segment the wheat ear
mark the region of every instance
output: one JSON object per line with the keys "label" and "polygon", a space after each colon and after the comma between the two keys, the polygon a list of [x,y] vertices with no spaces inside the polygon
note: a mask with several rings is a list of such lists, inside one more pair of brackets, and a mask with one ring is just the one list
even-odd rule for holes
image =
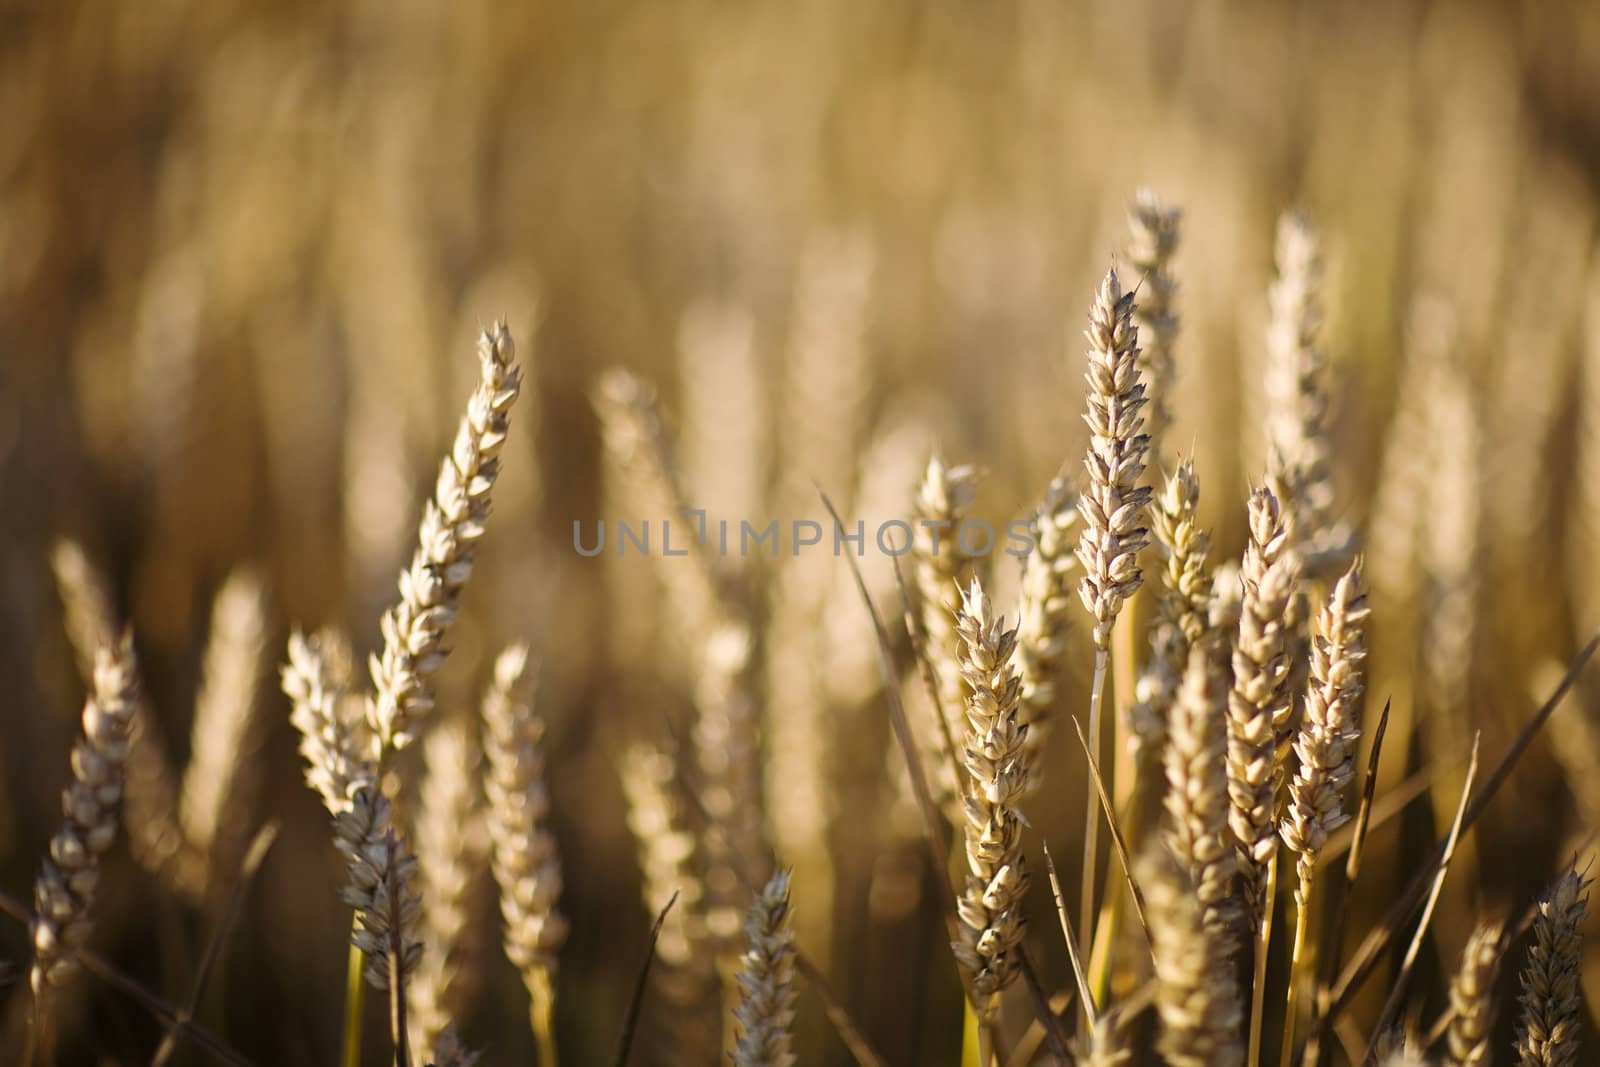
{"label": "wheat ear", "polygon": [[916,527],[912,547],[914,577],[919,601],[919,616],[926,639],[926,650],[937,681],[938,706],[930,709],[930,718],[917,733],[924,769],[935,791],[935,800],[949,811],[958,801],[960,784],[953,768],[960,753],[952,753],[947,741],[959,737],[958,714],[964,695],[961,679],[960,644],[954,619],[961,603],[961,590],[972,569],[959,543],[959,530],[976,496],[977,471],[969,466],[949,467],[936,455],[930,458],[915,498]]}
{"label": "wheat ear", "polygon": [[1276,244],[1277,276],[1269,292],[1270,316],[1267,337],[1267,380],[1273,415],[1268,424],[1268,479],[1284,508],[1291,543],[1301,555],[1308,573],[1329,578],[1348,564],[1351,542],[1349,529],[1334,524],[1332,514],[1334,498],[1328,432],[1328,371],[1326,357],[1318,342],[1322,321],[1323,272],[1318,237],[1305,216],[1291,211],[1279,219]]}
{"label": "wheat ear", "polygon": [[281,687],[291,703],[291,722],[299,734],[299,750],[306,763],[304,772],[307,782],[334,817],[350,808],[353,791],[373,778],[374,739],[358,699],[348,694],[352,670],[350,646],[336,631],[324,630],[310,637],[297,632],[290,635],[287,648],[287,660],[281,670]]}
{"label": "wheat ear", "polygon": [[960,963],[971,973],[973,995],[986,998],[1005,988],[1017,975],[1024,922],[1022,903],[1029,882],[1021,849],[1021,822],[1016,806],[1026,787],[1027,770],[1024,755],[1026,728],[1018,719],[1020,680],[1011,663],[1017,636],[993,616],[990,601],[975,577],[963,594],[955,625],[962,643],[961,672],[970,694],[965,703],[967,724],[965,764],[970,784],[965,800],[965,837],[968,874],[965,889],[958,901],[960,939],[953,948]]}
{"label": "wheat ear", "polygon": [[1243,594],[1239,624],[1232,657],[1234,681],[1229,698],[1229,775],[1232,810],[1230,820],[1239,847],[1248,907],[1252,918],[1259,918],[1268,907],[1265,901],[1268,867],[1277,849],[1276,819],[1278,798],[1289,751],[1289,723],[1293,705],[1289,655],[1289,609],[1299,575],[1298,561],[1287,545],[1286,524],[1276,497],[1266,487],[1254,490],[1249,503],[1250,538],[1241,570]]}
{"label": "wheat ear", "polygon": [[1146,417],[1151,453],[1160,457],[1163,438],[1172,421],[1170,401],[1175,380],[1173,352],[1180,325],[1175,306],[1178,284],[1170,268],[1181,239],[1182,210],[1166,207],[1153,190],[1139,189],[1129,213],[1130,240],[1127,249],[1128,264],[1139,277],[1140,300],[1134,317],[1142,345],[1139,367],[1150,390],[1150,404]]}
{"label": "wheat ear", "polygon": [[1017,658],[1021,679],[1020,702],[1021,721],[1029,728],[1024,744],[1030,792],[1038,789],[1043,777],[1043,764],[1039,757],[1058,700],[1057,683],[1066,653],[1066,640],[1072,605],[1072,573],[1076,563],[1072,548],[1072,534],[1078,518],[1076,495],[1063,477],[1053,480],[1033,523],[1034,547],[1024,562],[1018,613]]}
{"label": "wheat ear", "polygon": [[134,714],[141,698],[138,670],[130,636],[126,632],[95,654],[91,692],[82,712],[82,733],[71,753],[72,781],[62,793],[63,823],[52,839],[35,886],[35,918],[31,929],[34,955],[30,978],[41,1026],[48,1026],[50,993],[69,979],[76,969],[75,951],[85,944],[91,929],[91,911],[100,875],[100,858],[114,843],[123,788],[124,765]]}
{"label": "wheat ear", "polygon": [[1277,871],[1277,803],[1291,746],[1289,726],[1293,708],[1293,614],[1299,565],[1287,543],[1288,536],[1277,498],[1265,487],[1253,491],[1249,504],[1250,537],[1240,571],[1241,597],[1232,659],[1233,685],[1228,701],[1228,758],[1231,824],[1237,843],[1248,925],[1255,936],[1248,1060],[1251,1067],[1258,1063]]}
{"label": "wheat ear", "polygon": [[356,787],[348,808],[334,817],[334,844],[348,861],[349,881],[342,893],[342,900],[354,909],[356,920],[351,943],[366,958],[365,977],[373,987],[389,994],[391,1035],[396,1053],[396,1067],[410,1067],[406,985],[424,950],[419,935],[421,904],[414,887],[416,860],[391,823],[392,809],[372,778]]}
{"label": "wheat ear", "polygon": [[[1129,741],[1135,746],[1134,765],[1141,779],[1151,783],[1141,790],[1141,805],[1158,779],[1143,774],[1143,768],[1159,763],[1167,740],[1168,716],[1188,663],[1190,648],[1210,631],[1209,613],[1213,597],[1213,579],[1209,556],[1212,535],[1198,524],[1200,485],[1191,459],[1184,459],[1167,479],[1150,509],[1152,532],[1165,557],[1162,586],[1156,598],[1156,616],[1150,637],[1151,655],[1140,672],[1133,701],[1126,708]],[[1136,813],[1134,823],[1136,828],[1142,818]]]}
{"label": "wheat ear", "polygon": [[1297,853],[1296,926],[1291,957],[1282,1061],[1288,1062],[1292,1046],[1302,958],[1307,946],[1308,920],[1317,862],[1330,833],[1350,820],[1343,797],[1354,777],[1354,749],[1360,733],[1359,701],[1364,688],[1365,626],[1369,612],[1360,584],[1359,561],[1339,579],[1321,612],[1311,657],[1311,681],[1299,733],[1294,745],[1299,767],[1289,786],[1290,804],[1279,831],[1285,846]]}
{"label": "wheat ear", "polygon": [[511,646],[496,659],[493,679],[482,706],[489,774],[486,779],[487,817],[493,849],[493,871],[500,890],[501,911],[505,924],[503,943],[508,957],[519,970],[530,996],[530,1021],[539,1044],[542,1067],[554,1067],[556,1061],[553,1029],[554,983],[558,952],[566,937],[566,924],[556,907],[563,883],[556,843],[546,826],[550,808],[541,744],[544,726],[528,702],[528,652],[524,646]]}
{"label": "wheat ear", "polygon": [[665,911],[655,947],[656,956],[664,967],[656,973],[660,994],[672,1009],[666,1018],[671,1045],[669,1060],[685,1062],[715,1054],[720,1016],[713,1010],[717,980],[705,930],[706,892],[700,874],[701,844],[692,829],[674,755],[639,743],[625,750],[618,769],[628,812],[627,821],[638,851],[645,907],[651,915],[661,915],[670,900],[676,903]]}
{"label": "wheat ear", "polygon": [[469,919],[477,862],[485,836],[482,810],[476,785],[480,772],[477,746],[464,721],[452,720],[438,724],[423,740],[424,771],[414,829],[423,906],[420,938],[425,948],[408,988],[411,1023],[417,1049],[442,1060],[446,1034],[461,1007],[460,971],[463,936]]}
{"label": "wheat ear", "polygon": [[[1132,294],[1123,292],[1114,269],[1106,273],[1091,307],[1085,337],[1089,341],[1085,420],[1091,435],[1085,458],[1086,487],[1077,500],[1082,529],[1076,555],[1085,572],[1079,587],[1080,597],[1095,620],[1093,635],[1096,653],[1088,716],[1088,748],[1096,760],[1101,752],[1101,708],[1112,633],[1123,602],[1137,591],[1143,581],[1136,555],[1149,542],[1143,520],[1152,490],[1137,483],[1145,470],[1149,444],[1140,413],[1146,402],[1138,364],[1139,352]],[[1080,929],[1093,929],[1096,912],[1099,813],[1093,776],[1086,776],[1084,855],[1081,874]]]}
{"label": "wheat ear", "polygon": [[197,862],[201,885],[212,886],[218,873],[229,869],[248,821],[250,798],[257,774],[255,761],[257,696],[266,662],[265,596],[258,580],[249,572],[239,571],[229,577],[215,598],[191,737],[191,756],[182,781],[179,814],[186,842]]}
{"label": "wheat ear", "polygon": [[1242,1012],[1235,983],[1230,980],[1229,951],[1224,933],[1207,925],[1203,909],[1183,864],[1159,844],[1146,851],[1140,862],[1139,880],[1146,893],[1154,956],[1156,983],[1156,1004],[1162,1027],[1156,1046],[1171,1067],[1240,1067],[1244,1051],[1239,1035]]}
{"label": "wheat ear", "polygon": [[[193,864],[179,819],[176,777],[146,701],[142,698],[132,710],[127,748],[122,769],[123,814],[132,856],[141,867],[186,895],[193,889]],[[121,623],[109,583],[78,543],[64,538],[53,547],[51,562],[63,608],[64,625],[85,685],[92,688],[98,650],[115,643]]]}
{"label": "wheat ear", "polygon": [[501,451],[507,436],[509,411],[519,395],[522,381],[511,336],[505,324],[497,323],[482,334],[478,347],[480,376],[450,450],[441,465],[433,497],[426,503],[419,530],[417,551],[399,581],[400,599],[381,619],[384,649],[370,658],[370,670],[375,690],[367,712],[383,756],[409,745],[416,720],[431,711],[434,699],[426,679],[443,664],[448,651],[443,640],[457,613],[460,593],[471,574],[478,544],[484,534]]}
{"label": "wheat ear", "polygon": [[1448,1027],[1446,1064],[1450,1067],[1488,1067],[1492,1064],[1491,1039],[1494,1022],[1494,989],[1504,948],[1505,929],[1502,922],[1479,923],[1470,936],[1450,985],[1449,1000],[1451,1015]]}
{"label": "wheat ear", "polygon": [[1219,642],[1212,638],[1190,646],[1182,683],[1172,703],[1168,741],[1165,752],[1167,830],[1166,840],[1169,851],[1185,865],[1208,928],[1227,938],[1240,917],[1233,895],[1238,856],[1229,828],[1229,799],[1227,773],[1227,678]]}
{"label": "wheat ear", "polygon": [[1521,979],[1521,1013],[1515,1045],[1519,1067],[1574,1067],[1579,1061],[1578,1041],[1581,1024],[1581,999],[1579,980],[1581,956],[1581,929],[1586,910],[1589,881],[1572,865],[1559,876],[1539,904],[1534,924],[1534,939]]}
{"label": "wheat ear", "polygon": [[791,924],[788,874],[781,871],[773,875],[751,904],[745,926],[747,943],[738,980],[742,998],[734,1013],[740,1030],[732,1056],[735,1067],[792,1067],[797,1061],[791,1044],[796,1000],[794,989],[795,957]]}

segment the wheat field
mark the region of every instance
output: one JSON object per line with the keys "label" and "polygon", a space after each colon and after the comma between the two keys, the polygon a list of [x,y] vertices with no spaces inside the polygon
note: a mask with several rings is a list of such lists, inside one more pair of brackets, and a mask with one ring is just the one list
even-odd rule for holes
{"label": "wheat field", "polygon": [[0,1065],[691,1064],[1572,1067],[1600,1061],[1600,940],[1588,902],[1600,809],[1600,87],[1600,9],[1589,3],[754,3],[109,3],[0,0],[0,741]]}

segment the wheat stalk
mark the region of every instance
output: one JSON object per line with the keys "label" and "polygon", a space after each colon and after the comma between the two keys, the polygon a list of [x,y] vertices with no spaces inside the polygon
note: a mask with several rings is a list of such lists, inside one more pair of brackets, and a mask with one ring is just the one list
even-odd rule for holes
{"label": "wheat stalk", "polygon": [[495,662],[494,677],[482,704],[488,772],[485,782],[488,824],[493,850],[492,868],[500,890],[501,911],[505,924],[503,942],[507,956],[517,968],[530,995],[530,1017],[544,1067],[555,1067],[553,1028],[554,980],[558,953],[566,935],[566,923],[556,908],[563,884],[555,840],[546,827],[550,807],[541,744],[544,726],[526,699],[530,688],[527,648],[513,645],[502,652]]}
{"label": "wheat stalk", "polygon": [[1163,439],[1172,422],[1171,400],[1175,379],[1173,351],[1180,324],[1174,307],[1178,284],[1170,268],[1181,238],[1182,210],[1166,207],[1153,190],[1139,189],[1128,215],[1130,238],[1126,253],[1129,265],[1139,276],[1140,300],[1134,315],[1142,350],[1138,365],[1150,392],[1150,403],[1145,419],[1151,454],[1160,456]]}
{"label": "wheat stalk", "polygon": [[424,771],[414,829],[420,876],[419,887],[422,904],[421,940],[425,950],[408,987],[412,1031],[417,1049],[437,1052],[446,1044],[445,1036],[461,1007],[461,944],[469,918],[476,863],[485,835],[477,782],[480,771],[477,746],[465,723],[453,720],[438,724],[423,740]]}
{"label": "wheat stalk", "polygon": [[699,873],[701,843],[692,831],[672,755],[642,744],[628,747],[620,761],[619,773],[628,811],[627,822],[637,847],[643,880],[644,905],[650,914],[663,916],[654,952],[664,966],[657,982],[661,995],[673,1009],[668,1016],[671,1059],[686,1061],[714,1053],[719,1016],[712,1010],[716,981],[705,926],[705,887]]}
{"label": "wheat stalk", "polygon": [[1365,626],[1369,612],[1360,585],[1359,561],[1339,579],[1322,610],[1311,657],[1311,683],[1295,748],[1299,769],[1289,785],[1290,805],[1279,831],[1284,844],[1297,854],[1296,923],[1288,983],[1288,999],[1283,1042],[1284,1062],[1288,1062],[1293,1040],[1302,959],[1307,947],[1308,921],[1317,863],[1331,832],[1350,821],[1343,797],[1354,777],[1354,749],[1360,735],[1358,703],[1364,688]]}
{"label": "wheat stalk", "polygon": [[1478,923],[1470,936],[1450,985],[1449,1002],[1451,1015],[1447,1032],[1447,1066],[1452,1067],[1489,1067],[1492,1063],[1491,1040],[1494,1021],[1494,989],[1504,948],[1504,923]]}
{"label": "wheat stalk", "polygon": [[965,799],[965,837],[968,873],[965,889],[958,901],[960,939],[954,947],[957,959],[971,974],[971,991],[981,999],[1004,989],[1016,977],[1024,922],[1022,909],[1028,878],[1021,848],[1021,825],[1017,804],[1026,787],[1027,770],[1023,749],[1026,731],[1018,716],[1020,680],[1011,663],[1017,635],[993,616],[990,601],[975,577],[963,594],[955,625],[962,643],[961,672],[970,694],[964,704],[968,728],[964,762],[971,784]]}
{"label": "wheat stalk", "polygon": [[1167,785],[1165,805],[1169,820],[1165,838],[1169,851],[1184,864],[1201,906],[1206,927],[1225,937],[1235,926],[1240,915],[1232,893],[1239,859],[1229,828],[1229,798],[1227,772],[1227,679],[1218,640],[1203,640],[1189,647],[1182,683],[1170,707],[1171,717],[1164,760]]}
{"label": "wheat stalk", "polygon": [[434,495],[425,505],[413,561],[399,578],[400,600],[381,617],[384,644],[382,652],[371,657],[369,666],[375,690],[367,712],[382,758],[409,745],[416,721],[432,709],[434,701],[427,679],[443,663],[448,651],[443,640],[457,613],[460,594],[471,573],[478,543],[483,537],[501,451],[507,436],[509,411],[519,395],[522,380],[511,335],[504,324],[498,323],[482,333],[478,348],[480,376],[449,453],[441,464]]}
{"label": "wheat stalk", "polygon": [[31,931],[34,955],[30,978],[41,1028],[48,1025],[50,995],[76,972],[75,952],[85,944],[91,929],[91,912],[100,876],[100,859],[115,841],[123,789],[124,761],[129,747],[132,724],[142,694],[130,635],[125,632],[95,654],[92,688],[82,713],[82,734],[71,752],[72,781],[62,793],[63,823],[52,839],[35,885],[35,915]]}
{"label": "wheat stalk", "polygon": [[334,630],[323,630],[308,638],[297,631],[289,637],[286,662],[281,670],[281,687],[291,703],[291,722],[299,734],[299,751],[304,759],[307,784],[320,796],[331,816],[349,810],[354,790],[370,782],[374,775],[375,740],[358,699],[347,694],[352,672],[349,644]]}
{"label": "wheat stalk", "polygon": [[1267,336],[1267,383],[1273,414],[1268,423],[1268,481],[1284,507],[1290,542],[1301,556],[1308,574],[1329,577],[1347,565],[1351,546],[1350,530],[1332,520],[1334,497],[1328,431],[1328,370],[1326,357],[1318,342],[1323,316],[1321,305],[1323,274],[1318,238],[1304,214],[1289,211],[1279,219],[1276,246],[1277,276],[1269,292],[1270,315]]}
{"label": "wheat stalk", "polygon": [[1140,414],[1146,403],[1146,391],[1138,367],[1139,351],[1132,293],[1124,293],[1114,269],[1105,275],[1089,313],[1086,422],[1092,435],[1085,460],[1086,486],[1077,503],[1083,526],[1077,553],[1084,572],[1079,595],[1095,620],[1093,635],[1097,650],[1107,651],[1114,623],[1124,601],[1135,593],[1143,581],[1136,556],[1149,542],[1143,521],[1152,490],[1137,484],[1145,469],[1150,443]]}
{"label": "wheat stalk", "polygon": [[1034,546],[1024,562],[1019,600],[1016,655],[1021,679],[1019,713],[1028,730],[1024,745],[1030,791],[1038,789],[1043,777],[1042,748],[1058,698],[1057,682],[1067,651],[1066,639],[1072,604],[1072,573],[1075,563],[1070,536],[1077,521],[1077,497],[1064,478],[1053,480],[1033,524]]}
{"label": "wheat stalk", "polygon": [[1146,893],[1155,964],[1156,1004],[1162,1027],[1156,1046],[1171,1067],[1240,1067],[1245,1051],[1238,1036],[1243,1014],[1231,972],[1225,933],[1210,926],[1184,865],[1159,844],[1142,856],[1138,877]]}
{"label": "wheat stalk", "polygon": [[230,576],[216,596],[191,735],[191,755],[182,780],[179,815],[187,847],[197,861],[201,886],[211,886],[220,872],[228,869],[248,820],[249,793],[257,777],[255,764],[257,694],[265,666],[266,630],[264,593],[258,580],[249,572],[239,571]]}
{"label": "wheat stalk", "polygon": [[[127,750],[122,762],[123,813],[131,852],[141,867],[181,892],[192,892],[195,866],[179,818],[176,778],[146,701],[142,698],[132,711]],[[119,615],[108,581],[77,542],[63,538],[52,549],[51,563],[63,609],[63,622],[85,686],[93,687],[97,652],[118,640]]]}
{"label": "wheat stalk", "polygon": [[1574,1067],[1580,1061],[1578,1044],[1582,1004],[1579,983],[1581,952],[1581,929],[1587,906],[1587,890],[1590,884],[1572,865],[1559,876],[1539,904],[1534,924],[1534,941],[1521,977],[1521,1013],[1515,1041],[1519,1067]]}
{"label": "wheat stalk", "polygon": [[349,808],[334,816],[334,844],[348,861],[349,879],[341,898],[355,910],[356,924],[351,943],[366,959],[364,975],[372,987],[389,993],[391,1034],[396,1052],[396,1067],[409,1067],[406,984],[417,965],[423,950],[418,931],[422,906],[413,886],[417,862],[391,823],[391,806],[370,778],[352,793]]}
{"label": "wheat stalk", "polygon": [[[1076,553],[1084,573],[1078,592],[1094,619],[1093,638],[1096,650],[1088,717],[1088,750],[1097,760],[1102,750],[1101,709],[1112,631],[1123,602],[1137,591],[1143,581],[1136,555],[1149,541],[1142,523],[1152,490],[1137,484],[1146,466],[1149,445],[1140,413],[1146,402],[1138,366],[1139,352],[1132,294],[1123,292],[1114,269],[1106,273],[1089,312],[1086,422],[1091,434],[1085,458],[1086,488],[1079,496],[1078,509],[1083,528]],[[1095,925],[1099,815],[1092,775],[1085,788],[1085,843],[1081,875],[1081,928],[1087,931]]]}
{"label": "wheat stalk", "polygon": [[1290,746],[1289,724],[1294,704],[1292,688],[1293,611],[1299,568],[1297,559],[1287,545],[1288,534],[1277,498],[1265,487],[1253,491],[1249,504],[1250,541],[1246,549],[1240,574],[1242,593],[1232,659],[1233,685],[1228,698],[1228,766],[1231,823],[1238,848],[1247,921],[1255,936],[1248,1060],[1252,1067],[1258,1062],[1277,870],[1277,804]]}
{"label": "wheat stalk", "polygon": [[1214,583],[1209,560],[1211,533],[1198,525],[1200,488],[1192,460],[1185,458],[1168,478],[1150,508],[1152,531],[1165,556],[1162,586],[1156,600],[1156,616],[1150,638],[1151,656],[1140,671],[1134,699],[1125,710],[1130,742],[1135,746],[1135,767],[1139,770],[1159,759],[1167,738],[1169,712],[1188,662],[1190,649],[1208,630]]}
{"label": "wheat stalk", "polygon": [[1277,805],[1289,748],[1289,720],[1293,708],[1287,615],[1299,575],[1298,560],[1287,546],[1286,524],[1276,497],[1265,487],[1253,491],[1249,506],[1250,539],[1241,571],[1243,594],[1240,619],[1232,659],[1234,680],[1229,699],[1229,776],[1232,811],[1230,819],[1240,851],[1248,909],[1252,918],[1260,918],[1265,908],[1267,869],[1277,847],[1276,821]]}
{"label": "wheat stalk", "polygon": [[978,473],[970,466],[949,467],[937,454],[930,458],[915,498],[915,534],[912,545],[913,573],[918,595],[920,620],[926,640],[926,651],[937,681],[938,703],[916,736],[922,751],[924,769],[935,792],[935,800],[950,811],[958,801],[960,786],[954,769],[957,756],[946,743],[959,733],[951,724],[964,699],[960,661],[960,643],[954,621],[961,604],[961,590],[971,572],[971,564],[959,545],[959,529],[975,498]]}
{"label": "wheat stalk", "polygon": [[783,871],[774,874],[750,906],[745,926],[747,943],[738,980],[742,996],[734,1014],[740,1030],[731,1058],[736,1067],[792,1067],[797,1061],[791,1044],[796,1005],[794,987],[795,957],[790,919],[789,876]]}
{"label": "wheat stalk", "polygon": [[1354,777],[1354,747],[1360,733],[1359,701],[1364,688],[1365,626],[1369,613],[1362,587],[1358,562],[1339,579],[1321,612],[1311,660],[1311,686],[1307,694],[1303,720],[1294,747],[1299,769],[1289,784],[1291,801],[1280,831],[1284,844],[1298,854],[1296,900],[1303,909],[1309,900],[1317,860],[1331,832],[1349,821],[1350,815],[1345,809],[1344,794]]}

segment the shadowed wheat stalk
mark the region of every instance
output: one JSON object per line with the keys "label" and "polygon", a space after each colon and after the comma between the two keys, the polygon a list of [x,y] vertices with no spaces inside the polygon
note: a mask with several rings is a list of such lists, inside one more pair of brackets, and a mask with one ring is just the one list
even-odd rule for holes
{"label": "shadowed wheat stalk", "polygon": [[742,997],[734,1013],[740,1030],[732,1055],[734,1067],[792,1067],[797,1061],[792,1048],[792,1029],[795,1013],[793,932],[790,928],[789,878],[786,872],[775,873],[750,906],[746,922],[747,947],[738,979]]}
{"label": "shadowed wheat stalk", "polygon": [[48,1035],[52,992],[64,985],[77,969],[73,953],[85,944],[91,929],[91,912],[100,876],[100,859],[115,841],[123,786],[124,765],[133,718],[142,694],[130,635],[125,633],[95,653],[92,690],[82,712],[82,733],[71,752],[72,781],[62,793],[63,822],[53,838],[35,885],[35,917],[32,930],[33,958],[29,981],[35,996],[35,1020],[43,1035]]}
{"label": "shadowed wheat stalk", "polygon": [[1579,980],[1581,929],[1587,906],[1587,890],[1590,882],[1571,866],[1557,879],[1539,905],[1534,924],[1534,941],[1521,977],[1521,1014],[1517,1030],[1516,1048],[1519,1067],[1575,1067],[1579,1062],[1578,1031],[1581,1024],[1581,1002]]}

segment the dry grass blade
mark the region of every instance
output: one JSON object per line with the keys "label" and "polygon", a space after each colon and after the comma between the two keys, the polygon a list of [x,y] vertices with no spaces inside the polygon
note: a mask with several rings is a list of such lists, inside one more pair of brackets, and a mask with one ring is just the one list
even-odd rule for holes
{"label": "dry grass blade", "polygon": [[[1429,861],[1420,868],[1404,891],[1398,896],[1382,923],[1373,930],[1349,960],[1326,999],[1327,1009],[1322,1014],[1323,1026],[1339,1014],[1375,967],[1412,911],[1422,900],[1444,854],[1442,843]],[[1589,640],[1571,662],[1556,689],[1522,730],[1506,753],[1491,772],[1465,812],[1462,829],[1469,829],[1482,814],[1543,726],[1559,705],[1600,646],[1600,633]]]}
{"label": "dry grass blade", "polygon": [[1387,1001],[1373,1029],[1373,1044],[1368,1050],[1366,1061],[1375,1055],[1376,1043],[1399,1009],[1409,978],[1425,936],[1462,832],[1464,818],[1478,767],[1478,751],[1479,739],[1475,739],[1455,817],[1436,870],[1425,906],[1392,987]]}
{"label": "dry grass blade", "polygon": [[1136,913],[1147,941],[1153,947],[1154,943],[1146,910],[1145,898],[1135,873],[1129,851],[1096,760],[1089,750],[1089,742],[1077,717],[1073,715],[1072,719],[1080,744],[1086,755],[1093,787],[1098,797],[1101,809],[1106,818],[1116,852],[1135,905]]}
{"label": "dry grass blade", "polygon": [[652,924],[648,940],[648,946],[640,965],[613,1058],[614,1067],[626,1067],[639,1019],[658,940],[665,920],[679,897],[675,891],[658,913]]}
{"label": "dry grass blade", "polygon": [[[1392,703],[1387,698],[1374,733],[1363,785],[1363,793],[1350,839],[1346,870],[1346,881],[1353,884],[1358,877],[1364,844],[1373,820],[1373,805],[1383,744],[1390,718]],[[1335,852],[1332,845],[1328,852]]]}
{"label": "dry grass blade", "polygon": [[1079,996],[1087,1016],[1090,1028],[1094,1027],[1098,1015],[1089,987],[1083,963],[1083,951],[1075,939],[1060,882],[1053,859],[1046,843],[1043,848],[1050,883],[1063,935]]}

